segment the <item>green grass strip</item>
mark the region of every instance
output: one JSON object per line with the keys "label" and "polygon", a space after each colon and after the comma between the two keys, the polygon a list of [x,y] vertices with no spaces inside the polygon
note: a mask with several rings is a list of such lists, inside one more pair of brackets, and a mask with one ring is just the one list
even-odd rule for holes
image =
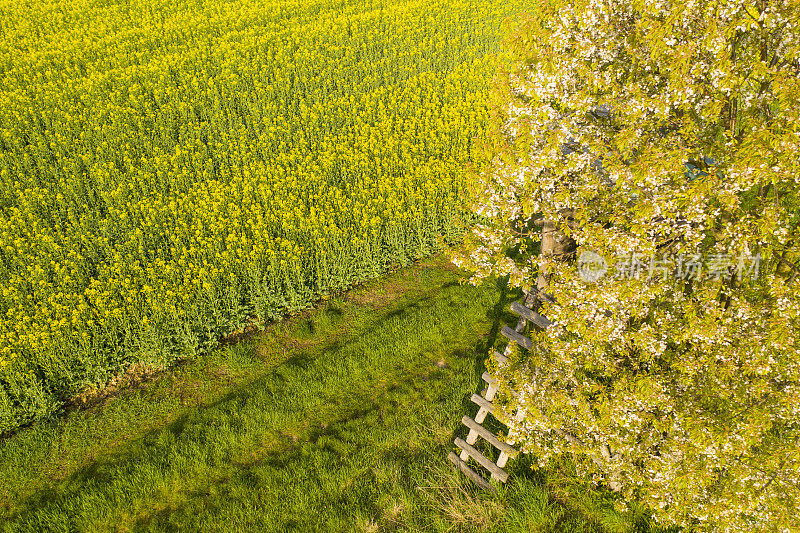
{"label": "green grass strip", "polygon": [[455,436],[464,436],[460,416],[475,413],[468,396],[479,389],[484,356],[495,342],[499,327],[513,320],[507,304],[520,295],[506,293],[501,283],[479,287],[459,284],[459,275],[440,255],[328,300],[316,309],[277,324],[248,339],[172,369],[89,408],[73,410],[68,416],[33,426],[0,443],[0,530],[14,531],[649,531],[646,512],[615,512],[613,497],[568,476],[569,467],[534,472],[525,458],[509,463],[510,482],[495,495],[480,492],[447,465],[446,457]]}

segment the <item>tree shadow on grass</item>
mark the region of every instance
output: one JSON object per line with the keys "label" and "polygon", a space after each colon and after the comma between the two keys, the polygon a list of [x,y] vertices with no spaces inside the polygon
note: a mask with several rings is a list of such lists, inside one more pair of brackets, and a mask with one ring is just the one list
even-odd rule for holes
{"label": "tree shadow on grass", "polygon": [[[227,483],[236,478],[244,485],[254,482],[252,469],[268,467],[267,460],[284,460],[286,469],[297,463],[303,456],[291,456],[298,442],[271,427],[262,430],[262,434],[272,436],[279,444],[274,451],[264,452],[251,465],[225,457],[229,450],[212,450],[208,444],[227,431],[233,439],[241,438],[249,431],[239,413],[256,394],[259,401],[268,405],[271,397],[283,395],[292,377],[272,370],[268,375],[238,384],[236,389],[214,401],[196,408],[134,440],[127,441],[107,455],[76,471],[62,481],[55,482],[27,498],[10,517],[8,530],[37,530],[53,528],[80,529],[82,524],[111,510],[115,513],[128,514],[123,502],[152,500],[154,487],[144,485],[152,471],[168,471],[196,449],[198,453],[190,458],[203,468],[193,470],[221,473],[219,479],[205,479],[199,485],[188,479],[183,487],[180,480],[153,477],[180,499],[191,493],[211,494],[210,487]],[[433,306],[440,290],[455,286],[457,282],[448,282],[433,293],[397,302],[401,307],[370,321],[368,326],[373,329],[410,311]],[[304,372],[319,354],[332,350],[340,350],[352,335],[327,340],[311,349],[298,352],[285,367]],[[189,512],[194,504],[189,499],[186,504],[173,503],[162,509],[163,502],[157,501],[159,509],[151,509],[152,520],[141,519],[137,527],[147,528],[155,524],[163,525],[166,530],[175,529],[167,525],[173,513]],[[345,442],[328,423],[328,429],[312,429],[307,432],[309,445],[314,447],[323,436],[332,454],[338,443]],[[443,378],[435,371],[419,375],[409,373],[401,382],[416,381],[419,388],[425,380]],[[347,419],[375,416],[376,404],[367,410],[351,409]],[[409,449],[400,453],[409,461],[423,461],[427,456],[421,452]],[[488,317],[501,316],[508,301],[504,291],[501,302],[488,312]],[[492,332],[483,353],[493,344],[501,325],[493,318]],[[366,396],[349,398],[343,402],[342,409],[359,401],[372,404],[373,400]],[[235,473],[244,469],[251,473],[238,479]],[[460,358],[468,353],[461,350],[453,354]],[[387,455],[386,460],[397,460]],[[340,320],[341,315],[330,319]]]}
{"label": "tree shadow on grass", "polygon": [[[74,473],[65,480],[44,489],[28,498],[9,519],[8,530],[46,530],[54,527],[76,529],[94,518],[94,509],[111,508],[113,513],[135,515],[145,512],[135,522],[135,529],[179,530],[174,520],[193,520],[190,514],[213,509],[226,509],[236,505],[235,494],[267,479],[278,483],[282,472],[309,471],[311,476],[325,476],[316,469],[315,457],[336,464],[339,459],[362,455],[376,458],[370,436],[359,440],[359,431],[389,431],[383,420],[384,411],[390,412],[393,421],[403,416],[403,410],[394,407],[391,392],[400,388],[416,402],[424,402],[424,396],[415,394],[426,386],[418,371],[395,372],[392,385],[382,392],[368,387],[349,395],[321,425],[312,419],[300,439],[281,433],[279,427],[262,427],[261,436],[273,436],[278,444],[257,450],[256,456],[242,458],[240,452],[249,452],[246,438],[249,428],[237,414],[263,404],[287,387],[287,383],[271,375],[257,379],[196,410],[156,429],[114,451],[113,455],[99,459]],[[173,497],[165,508],[161,496],[156,496],[155,508],[124,509],[124,501],[145,502],[152,499],[151,491],[157,488],[130,481],[145,478],[153,471],[166,472],[165,476],[153,478],[161,490],[172,491]],[[424,460],[424,451],[409,449],[385,449],[378,456],[381,462],[400,461],[405,464]],[[176,470],[185,461],[197,461],[209,475],[202,478],[187,479],[184,486],[173,488],[174,483],[181,483]],[[367,512],[369,506],[357,497],[324,493],[321,497],[333,510],[342,503],[341,498],[360,501],[358,511]],[[227,432],[229,437],[221,450],[215,450],[212,444],[220,432]],[[273,486],[265,486],[264,490],[275,495],[282,493]],[[303,524],[293,526],[288,518],[283,525],[290,530]]]}

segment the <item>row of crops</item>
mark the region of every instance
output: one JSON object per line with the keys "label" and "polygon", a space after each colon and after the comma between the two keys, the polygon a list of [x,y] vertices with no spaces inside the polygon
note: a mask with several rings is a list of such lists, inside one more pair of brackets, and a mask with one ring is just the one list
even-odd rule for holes
{"label": "row of crops", "polygon": [[307,306],[327,292],[378,276],[391,265],[408,263],[460,238],[464,220],[463,181],[473,139],[487,119],[486,98],[506,18],[519,12],[520,2],[443,0],[372,3],[343,0],[280,2],[274,0],[28,1],[0,0],[0,353],[0,434],[58,411],[70,396],[102,386],[131,366],[158,367],[211,348],[218,338],[253,320],[261,324]]}

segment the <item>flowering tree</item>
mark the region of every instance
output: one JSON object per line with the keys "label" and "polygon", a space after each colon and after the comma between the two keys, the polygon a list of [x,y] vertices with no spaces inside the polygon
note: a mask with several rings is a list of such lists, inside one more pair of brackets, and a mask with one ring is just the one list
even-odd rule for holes
{"label": "flowering tree", "polygon": [[[581,471],[652,507],[660,520],[710,530],[795,530],[800,527],[800,393],[798,244],[800,240],[800,45],[797,1],[548,0],[524,20],[510,43],[513,60],[496,82],[496,114],[486,148],[473,173],[473,209],[482,220],[467,237],[467,251],[453,254],[453,262],[474,272],[472,284],[492,275],[508,275],[511,285],[524,288],[545,282],[555,302],[543,302],[543,313],[554,322],[545,332],[530,332],[537,347],[529,353],[515,351],[501,370],[501,417],[509,428],[508,440],[545,463],[555,454],[575,452]],[[550,244],[540,239],[542,223],[551,238]]]}

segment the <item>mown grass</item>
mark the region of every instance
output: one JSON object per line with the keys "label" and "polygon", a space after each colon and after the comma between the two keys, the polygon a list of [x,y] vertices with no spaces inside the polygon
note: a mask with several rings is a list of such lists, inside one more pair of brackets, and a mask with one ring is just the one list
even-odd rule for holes
{"label": "mown grass", "polygon": [[266,331],[175,368],[102,403],[29,428],[0,443],[0,517],[3,531],[651,531],[646,511],[615,512],[614,496],[570,476],[567,463],[544,472],[532,469],[526,457],[509,462],[510,482],[494,495],[479,491],[450,468],[446,458],[455,436],[463,436],[460,418],[477,410],[467,399],[479,388],[484,355],[496,341],[499,328],[515,319],[506,309],[519,294],[506,291],[501,282],[480,287],[459,284],[460,274],[440,255],[328,300],[316,309],[274,325]]}

